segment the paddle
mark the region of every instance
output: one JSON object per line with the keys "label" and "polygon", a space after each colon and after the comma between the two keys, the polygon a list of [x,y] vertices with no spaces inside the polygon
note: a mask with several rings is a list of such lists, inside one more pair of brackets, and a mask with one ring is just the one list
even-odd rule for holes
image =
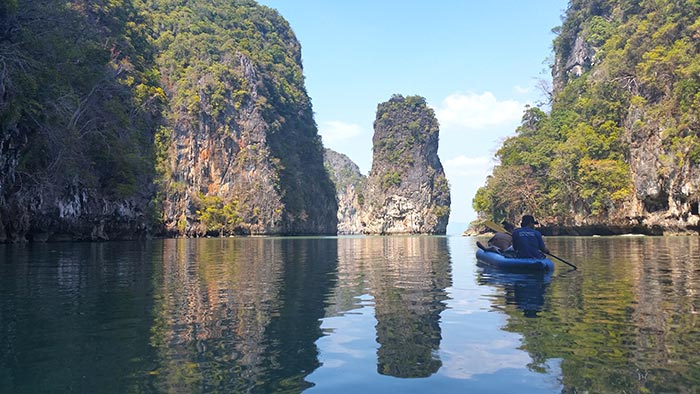
{"label": "paddle", "polygon": [[[490,220],[486,220],[485,222],[484,220],[484,225],[495,231],[510,234],[510,232],[500,225]],[[576,270],[577,268],[578,267],[557,256],[550,253],[545,253],[548,255],[570,266],[574,269]]]}

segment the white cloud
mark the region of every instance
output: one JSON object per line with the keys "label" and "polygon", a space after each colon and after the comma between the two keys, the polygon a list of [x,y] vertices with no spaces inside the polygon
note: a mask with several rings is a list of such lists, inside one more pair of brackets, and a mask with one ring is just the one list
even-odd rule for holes
{"label": "white cloud", "polygon": [[522,86],[517,85],[514,87],[514,91],[519,94],[526,94],[530,92],[530,88],[526,87],[522,87]]}
{"label": "white cloud", "polygon": [[490,91],[479,94],[471,92],[463,93],[458,92],[448,96],[438,105],[433,107],[440,124],[440,147],[439,152],[451,190],[451,203],[450,222],[469,222],[477,217],[471,205],[477,190],[483,185],[496,164],[494,154],[504,138],[514,133],[521,120],[526,104],[513,99],[499,100]]}
{"label": "white cloud", "polygon": [[517,350],[519,341],[517,337],[512,337],[500,341],[496,340],[489,342],[472,343],[461,345],[457,351],[449,349],[441,352],[441,358],[443,362],[443,366],[440,373],[455,379],[471,379],[474,375],[487,374],[493,374],[499,371],[510,369],[520,370],[524,366],[532,362],[531,357],[525,352],[521,350]]}
{"label": "white cloud", "polygon": [[490,91],[479,94],[468,92],[466,93],[454,93],[445,98],[435,110],[438,119],[442,128],[452,128],[483,129],[488,127],[508,125],[515,125],[520,121],[526,104],[513,100],[499,101]]}
{"label": "white cloud", "polygon": [[337,121],[328,121],[322,123],[319,127],[319,133],[323,139],[324,145],[331,146],[350,140],[362,134],[362,129],[359,125]]}
{"label": "white cloud", "polygon": [[489,173],[493,166],[493,162],[491,158],[486,156],[474,157],[468,157],[464,155],[460,155],[454,158],[446,160],[444,164],[445,171],[449,178],[450,177],[482,175]]}

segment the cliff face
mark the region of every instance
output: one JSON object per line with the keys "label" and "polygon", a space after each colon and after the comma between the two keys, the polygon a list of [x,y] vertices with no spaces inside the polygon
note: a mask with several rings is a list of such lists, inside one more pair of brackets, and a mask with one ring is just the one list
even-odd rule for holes
{"label": "cliff face", "polygon": [[437,153],[439,127],[433,112],[422,97],[415,96],[405,97],[396,95],[387,102],[379,104],[374,125],[372,168],[369,177],[362,176],[357,165],[346,156],[327,149],[325,156],[325,164],[335,186],[338,205],[338,234],[445,234],[450,210],[449,186]]}
{"label": "cliff face", "polygon": [[337,216],[338,220],[338,234],[362,234],[362,224],[360,220],[360,213],[365,205],[364,188],[366,187],[367,177],[361,174],[358,166],[345,155],[334,151],[330,149],[326,149],[324,159],[326,167],[336,188],[336,193],[338,204]]}
{"label": "cliff face", "polygon": [[150,234],[184,235],[271,234],[335,234],[337,226],[334,188],[323,166],[323,149],[314,121],[310,100],[304,88],[300,46],[286,21],[273,10],[248,0],[165,0],[157,2],[112,1],[106,4],[85,1],[41,0],[0,4],[0,49],[4,63],[0,76],[0,241],[134,238]]}
{"label": "cliff face", "polygon": [[537,108],[528,108],[516,136],[508,139],[497,153],[500,164],[474,198],[474,207],[481,217],[517,221],[522,214],[531,213],[540,218],[545,232],[553,234],[614,234],[631,232],[649,234],[700,232],[700,92],[700,48],[696,43],[700,36],[697,21],[700,16],[700,6],[694,2],[662,0],[648,3],[616,0],[574,0],[569,3],[564,22],[554,43],[553,87],[552,106],[549,113]]}
{"label": "cliff face", "polygon": [[[197,16],[211,25],[211,33],[181,22],[173,35],[173,27],[165,26],[158,37],[163,43],[162,52],[166,54],[179,50],[195,62],[194,67],[185,67],[177,57],[161,56],[159,66],[164,70],[171,70],[164,83],[173,115],[166,136],[164,182],[165,201],[163,218],[168,232],[192,235],[215,234],[335,234],[337,226],[333,186],[323,166],[323,150],[313,118],[311,104],[303,84],[300,46],[286,22],[275,11],[247,2],[198,2]],[[166,14],[172,16],[180,11],[174,5]],[[183,49],[183,43],[192,49]]]}
{"label": "cliff face", "polygon": [[[312,108],[303,84],[300,47],[287,23],[275,11],[247,2],[199,2],[199,16],[211,25],[212,32],[193,30],[184,22],[178,25],[174,35],[168,25],[159,33],[164,45],[161,52],[170,53],[186,44],[194,49],[185,56],[196,60],[195,67],[184,67],[177,58],[160,57],[160,69],[173,70],[165,81],[173,115],[165,141],[170,138],[166,151],[164,221],[169,232],[193,235],[210,234],[334,234],[336,230],[334,190],[323,166],[323,150],[312,115]],[[167,15],[177,14],[180,10],[175,4]],[[206,56],[200,53],[206,47]]]}
{"label": "cliff face", "polygon": [[422,97],[414,96],[405,97],[396,95],[387,102],[379,104],[374,125],[375,131],[373,139],[373,158],[372,167],[364,194],[364,207],[360,214],[363,234],[395,234],[408,233],[445,234],[448,220],[450,200],[449,186],[442,166],[437,154],[439,126],[433,112],[426,104]]}
{"label": "cliff face", "polygon": [[[611,211],[606,221],[626,231],[633,229],[653,233],[693,231],[700,230],[698,203],[700,199],[700,115],[698,74],[689,70],[700,65],[698,47],[689,42],[697,39],[698,31],[695,23],[700,15],[700,6],[663,1],[646,5],[630,5],[623,2],[576,1],[571,4],[557,47],[557,59],[553,74],[556,95],[566,96],[566,88],[586,80],[592,94],[602,94],[600,87],[617,90],[609,96],[621,97],[616,104],[620,105],[617,118],[621,129],[620,143],[625,146],[632,191],[617,209]],[[580,220],[579,224],[597,224]]]}
{"label": "cliff face", "polygon": [[[154,121],[159,116],[153,100],[148,101],[136,94],[136,89],[146,92],[154,86],[140,71],[149,66],[147,57],[140,56],[132,44],[144,38],[139,31],[127,27],[127,21],[114,18],[105,7],[78,1],[39,0],[30,2],[11,2],[0,5],[0,50],[3,66],[0,75],[0,242],[88,239],[134,238],[148,233],[151,215],[150,200],[154,191],[150,151]],[[125,3],[121,9],[127,14],[134,10]]]}

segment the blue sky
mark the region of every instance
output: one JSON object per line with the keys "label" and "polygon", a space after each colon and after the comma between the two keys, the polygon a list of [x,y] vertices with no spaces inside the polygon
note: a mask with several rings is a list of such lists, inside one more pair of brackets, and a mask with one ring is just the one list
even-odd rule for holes
{"label": "blue sky", "polygon": [[470,204],[478,187],[482,186],[493,165],[493,155],[505,137],[513,135],[526,105],[541,102],[544,96],[537,87],[539,79],[551,82],[549,65],[552,60],[552,28],[559,26],[568,1],[564,0],[440,0],[432,1],[402,0],[258,0],[260,4],[275,8],[289,23],[302,47],[302,58],[307,91],[312,101],[316,121],[325,146],[349,156],[366,176],[371,168],[373,126],[377,105],[388,100],[394,94],[423,96],[435,111],[440,125],[440,143],[438,153],[450,183],[452,201],[450,223],[467,223],[477,218]]}

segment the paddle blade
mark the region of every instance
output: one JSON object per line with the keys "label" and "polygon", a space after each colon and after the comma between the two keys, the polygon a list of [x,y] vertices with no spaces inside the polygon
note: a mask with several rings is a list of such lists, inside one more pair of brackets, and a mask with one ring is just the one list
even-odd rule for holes
{"label": "paddle blade", "polygon": [[510,234],[510,232],[508,231],[502,226],[490,220],[487,220],[483,222],[485,226],[497,232],[507,233]]}

